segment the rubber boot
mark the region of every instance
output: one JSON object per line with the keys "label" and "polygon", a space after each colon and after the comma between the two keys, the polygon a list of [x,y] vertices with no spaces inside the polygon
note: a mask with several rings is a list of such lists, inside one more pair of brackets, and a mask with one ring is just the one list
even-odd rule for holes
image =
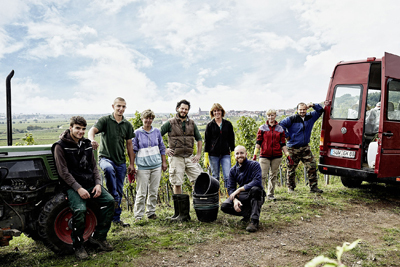
{"label": "rubber boot", "polygon": [[167,217],[167,219],[171,219],[172,220],[178,217],[179,213],[179,203],[178,194],[175,194],[171,197],[173,198],[174,208],[174,215],[171,217]]}
{"label": "rubber boot", "polygon": [[189,195],[182,194],[178,194],[177,196],[179,204],[179,215],[176,217],[175,218],[171,218],[171,221],[187,221],[191,220],[190,215],[190,204]]}

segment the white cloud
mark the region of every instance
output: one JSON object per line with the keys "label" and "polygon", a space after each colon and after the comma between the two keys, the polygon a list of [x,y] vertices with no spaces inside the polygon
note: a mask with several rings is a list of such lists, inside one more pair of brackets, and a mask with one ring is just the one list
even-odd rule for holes
{"label": "white cloud", "polygon": [[121,9],[134,2],[136,2],[139,0],[91,0],[91,5],[93,9],[99,9],[103,11],[104,11],[110,15],[114,15],[118,13]]}
{"label": "white cloud", "polygon": [[56,57],[69,55],[73,55],[77,49],[83,45],[82,42],[86,36],[96,36],[98,31],[86,25],[81,26],[74,24],[69,24],[63,21],[63,18],[55,8],[48,8],[45,13],[43,21],[37,22],[33,21],[26,23],[27,31],[27,39],[32,41],[33,48],[27,51],[28,56],[34,58],[40,58],[44,59],[50,57]]}
{"label": "white cloud", "polygon": [[195,3],[183,0],[163,1],[158,0],[152,3],[142,9],[140,13],[141,24],[140,31],[145,37],[151,39],[155,47],[167,53],[178,55],[187,59],[187,65],[197,60],[201,53],[209,51],[212,47],[216,46],[216,38],[211,33],[216,30],[217,24],[229,16],[227,11],[212,11],[210,5],[199,2]]}

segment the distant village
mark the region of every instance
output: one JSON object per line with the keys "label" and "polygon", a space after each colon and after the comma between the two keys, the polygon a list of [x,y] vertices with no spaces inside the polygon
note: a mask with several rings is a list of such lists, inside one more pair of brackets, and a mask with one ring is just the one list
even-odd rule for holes
{"label": "distant village", "polygon": [[[13,114],[12,119],[13,123],[20,123],[28,121],[59,120],[68,120],[74,114],[43,114],[38,113],[34,114]],[[227,110],[224,118],[229,118],[245,116],[250,117],[257,119],[262,119],[265,115],[266,111],[251,111],[243,110],[239,111],[233,110]],[[200,124],[200,125],[210,120],[209,111],[198,108],[197,112],[190,111],[188,116]],[[295,113],[296,109],[295,108],[291,109],[280,109],[276,110],[278,117],[285,115],[291,115]],[[171,117],[170,113],[157,113],[156,115],[157,119],[161,119],[161,125]],[[107,114],[85,114],[84,117],[88,120],[96,120],[102,116]],[[5,124],[7,119],[5,113],[0,113],[0,124]],[[129,114],[125,114],[127,118],[131,118],[135,116],[134,114]]]}

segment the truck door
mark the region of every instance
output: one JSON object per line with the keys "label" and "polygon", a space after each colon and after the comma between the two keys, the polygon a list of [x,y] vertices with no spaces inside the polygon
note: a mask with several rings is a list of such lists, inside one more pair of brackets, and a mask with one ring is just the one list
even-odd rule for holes
{"label": "truck door", "polygon": [[380,119],[378,137],[379,135],[378,146],[378,151],[376,159],[375,172],[379,178],[400,176],[400,169],[398,165],[400,161],[400,57],[386,52],[385,55],[382,59],[382,95]]}

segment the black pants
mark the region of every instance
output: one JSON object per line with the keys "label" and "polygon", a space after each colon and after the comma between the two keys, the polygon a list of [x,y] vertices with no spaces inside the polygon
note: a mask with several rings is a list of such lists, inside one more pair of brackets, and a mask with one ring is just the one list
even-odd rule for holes
{"label": "black pants", "polygon": [[237,199],[242,203],[241,212],[237,212],[234,208],[233,201],[228,198],[221,206],[221,210],[225,213],[237,216],[242,216],[245,218],[250,218],[254,220],[259,220],[261,208],[265,200],[265,192],[262,188],[254,186],[249,191],[241,192],[237,195]]}

